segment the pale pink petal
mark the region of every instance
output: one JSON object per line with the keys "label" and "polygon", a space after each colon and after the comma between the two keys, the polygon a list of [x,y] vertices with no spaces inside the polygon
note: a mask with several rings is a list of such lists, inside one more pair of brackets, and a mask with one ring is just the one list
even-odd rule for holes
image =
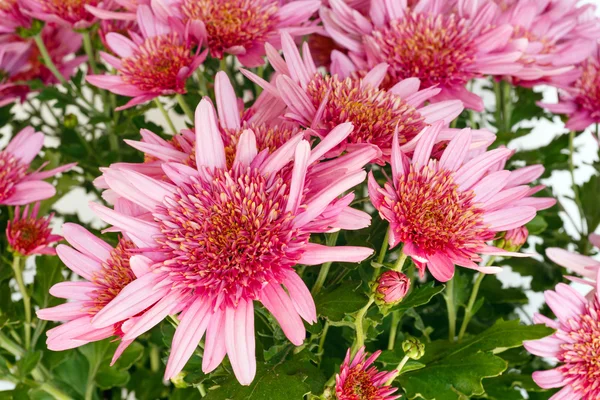
{"label": "pale pink petal", "polygon": [[306,174],[309,163],[309,159],[311,152],[310,145],[307,140],[302,140],[296,148],[289,193],[285,211],[295,213],[302,199]]}
{"label": "pale pink petal", "polygon": [[58,257],[64,262],[67,267],[80,276],[89,281],[92,281],[94,274],[102,270],[101,260],[93,259],[66,245],[59,244],[56,249]]}
{"label": "pale pink petal", "polygon": [[537,211],[532,207],[513,207],[487,213],[484,215],[483,220],[484,224],[488,225],[488,229],[494,231],[504,231],[516,228],[524,225],[535,217]]}
{"label": "pale pink petal", "polygon": [[542,357],[556,357],[561,349],[560,345],[564,343],[563,341],[559,339],[554,336],[549,336],[540,340],[527,341],[523,342],[525,349],[529,352],[535,355]]}
{"label": "pale pink petal", "polygon": [[433,276],[437,280],[441,282],[446,282],[453,278],[455,267],[449,258],[442,254],[437,253],[431,256],[428,256],[428,262],[427,266],[429,271]]}
{"label": "pale pink petal", "polygon": [[109,258],[112,250],[111,246],[88,231],[80,225],[72,223],[65,223],[62,227],[62,232],[65,239],[76,249],[82,253],[99,261],[104,261]]}
{"label": "pale pink petal", "polygon": [[195,117],[196,141],[196,162],[198,167],[206,167],[211,170],[215,168],[226,168],[225,152],[223,142],[217,121],[214,109],[209,100],[205,98],[199,104],[196,110]]}
{"label": "pale pink petal", "polygon": [[71,302],[48,308],[41,309],[36,312],[37,317],[42,320],[59,321],[69,321],[87,315],[87,310],[83,306],[81,302]]}
{"label": "pale pink petal", "polygon": [[91,282],[71,282],[67,281],[65,282],[60,282],[54,285],[50,288],[49,293],[54,297],[67,299],[83,301],[88,301],[92,299],[93,291],[98,289],[97,285]]}
{"label": "pale pink petal", "polygon": [[298,262],[299,264],[312,265],[318,265],[327,262],[361,262],[372,254],[373,254],[373,250],[369,248],[353,246],[328,246],[312,243],[307,243],[305,247],[305,251]]}
{"label": "pale pink petal", "polygon": [[235,375],[240,384],[245,385],[249,385],[252,381],[256,373],[255,341],[254,332],[254,313],[252,301],[241,300],[238,304],[236,308],[228,307],[225,313],[225,340],[227,352]]}
{"label": "pale pink petal", "polygon": [[241,125],[240,118],[240,112],[237,103],[237,98],[235,92],[227,75],[224,71],[220,71],[216,74],[215,81],[215,96],[217,104],[217,108],[222,128],[227,129],[239,129]]}
{"label": "pale pink petal", "polygon": [[534,372],[532,376],[534,381],[541,387],[545,389],[556,388],[563,386],[567,383],[566,379],[558,369],[552,369],[550,370],[542,371],[538,371]]}
{"label": "pale pink petal", "polygon": [[202,371],[208,374],[218,367],[218,366],[223,360],[227,352],[226,348],[224,331],[225,327],[225,313],[219,310],[217,310],[211,317],[206,333],[205,345],[202,363]]}
{"label": "pale pink petal", "polygon": [[279,323],[285,335],[291,342],[297,346],[301,345],[305,339],[306,333],[303,323],[300,317],[294,307],[292,301],[286,292],[276,283],[265,285],[260,294],[260,300],[265,307],[275,318]]}
{"label": "pale pink petal", "polygon": [[245,129],[240,136],[237,146],[235,159],[235,163],[248,167],[252,162],[257,155],[258,152],[255,135],[253,131],[249,129]]}
{"label": "pale pink petal", "polygon": [[294,270],[285,270],[284,273],[285,278],[284,278],[283,282],[290,296],[296,310],[301,317],[309,323],[313,323],[317,321],[316,307],[312,296],[306,285]]}

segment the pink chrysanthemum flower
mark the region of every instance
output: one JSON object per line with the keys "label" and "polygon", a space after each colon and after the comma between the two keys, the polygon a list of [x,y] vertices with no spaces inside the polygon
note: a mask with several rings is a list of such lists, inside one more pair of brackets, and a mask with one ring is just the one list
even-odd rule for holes
{"label": "pink chrysanthemum flower", "polygon": [[44,137],[43,133],[34,131],[30,126],[22,130],[15,136],[4,150],[0,151],[0,205],[23,205],[32,203],[52,197],[56,192],[54,186],[42,180],[72,168],[76,164],[70,164],[46,171],[27,172],[31,162],[40,151],[43,145]]}
{"label": "pink chrysanthemum flower", "polygon": [[469,159],[468,148],[473,136],[468,128],[452,139],[438,160],[429,157],[441,125],[437,124],[427,128],[418,143],[411,161],[402,151],[395,136],[391,159],[392,179],[381,188],[371,172],[369,176],[369,193],[372,202],[382,217],[389,222],[389,248],[403,242],[402,251],[411,257],[423,275],[426,266],[435,279],[444,282],[453,277],[455,265],[473,269],[486,273],[496,273],[500,269],[496,267],[481,267],[475,263],[481,260],[480,254],[517,255],[486,244],[500,232],[520,227],[534,218],[537,210],[549,207],[555,203],[555,199],[530,197],[544,186],[530,188],[527,184],[538,178],[544,170],[542,165],[531,166],[511,171],[504,170],[503,165],[512,153],[509,149],[500,148],[483,153]]}
{"label": "pink chrysanthemum flower", "polygon": [[510,25],[494,25],[494,11],[497,6],[491,2],[479,2],[475,0],[459,1],[454,7],[452,2],[435,2],[422,0],[409,10],[406,2],[372,1],[368,18],[353,9],[342,0],[329,0],[330,7],[321,9],[321,16],[326,30],[335,41],[348,50],[350,58],[364,71],[384,62],[389,65],[388,73],[392,84],[411,77],[419,78],[423,87],[437,86],[442,91],[431,100],[460,99],[467,108],[479,111],[484,109],[482,99],[464,88],[468,81],[484,75],[508,75],[516,72],[523,68],[517,63],[523,52],[507,46],[514,30]]}
{"label": "pink chrysanthemum flower", "polygon": [[577,67],[575,72],[565,74],[562,89],[564,90],[559,90],[559,102],[555,104],[545,103],[538,104],[554,113],[568,115],[568,120],[565,125],[567,129],[571,130],[580,131],[586,129],[589,125],[600,123],[600,51],[596,48],[595,56],[589,58]]}
{"label": "pink chrysanthemum flower", "polygon": [[[519,62],[523,65],[522,69],[513,75],[512,79],[513,83],[528,87],[546,82],[551,82],[551,78],[569,71],[592,54],[597,39],[600,35],[600,29],[593,5],[577,6],[577,2],[571,1],[555,1],[515,0],[511,1],[495,0],[499,6],[496,21],[500,24],[511,24],[514,28],[511,46],[524,48],[524,53]],[[529,42],[525,47],[518,42]]]}
{"label": "pink chrysanthemum flower", "polygon": [[390,270],[384,272],[378,277],[376,285],[376,295],[378,299],[388,304],[393,304],[401,301],[406,295],[411,285],[411,281],[406,275],[401,272]]}
{"label": "pink chrysanthemum flower", "polygon": [[[405,151],[413,151],[418,134],[427,126],[438,121],[449,123],[463,111],[462,103],[458,100],[450,100],[424,106],[425,102],[438,94],[441,89],[435,88],[419,90],[419,79],[413,78],[403,80],[388,90],[379,87],[385,76],[388,68],[386,64],[377,65],[362,78],[358,76],[359,72],[351,61],[339,52],[334,52],[332,56],[331,75],[324,76],[318,72],[306,43],[303,48],[302,57],[291,37],[284,33],[281,38],[285,62],[273,48],[267,45],[267,56],[278,74],[274,85],[247,71],[242,71],[247,77],[264,87],[266,91],[281,99],[288,106],[287,118],[304,126],[311,127],[322,139],[334,127],[341,123],[350,122],[356,127],[339,150],[367,143],[377,146],[382,152],[384,160],[389,159],[394,131],[398,126],[399,140]],[[493,141],[493,135],[486,131],[478,131],[475,142],[487,145]],[[439,137],[440,141],[449,140],[458,130],[446,128]]]}
{"label": "pink chrysanthemum flower", "polygon": [[[133,243],[125,237],[121,238],[115,249],[79,225],[67,223],[63,225],[63,235],[72,247],[60,244],[56,249],[59,257],[69,269],[86,281],[72,281],[55,284],[49,291],[53,296],[70,300],[68,302],[57,306],[39,310],[37,314],[40,319],[54,321],[66,321],[65,323],[48,331],[47,345],[50,350],[61,351],[81,346],[90,342],[116,336],[122,339],[113,359],[113,363],[133,340],[122,340],[127,328],[140,317],[132,315],[130,319],[106,326],[100,329],[93,327],[90,320],[103,309],[131,282],[149,272],[144,263],[130,263],[130,252],[134,247]],[[159,301],[157,296],[153,302]]]}
{"label": "pink chrysanthemum flower", "polygon": [[[366,175],[362,168],[377,150],[370,146],[334,160],[318,162],[333,146],[337,146],[352,130],[351,124],[341,125],[312,150],[301,132],[274,152],[257,150],[255,133],[247,128],[239,137],[232,165],[228,165],[226,152],[215,110],[208,99],[203,99],[196,110],[195,168],[179,163],[165,162],[161,165],[167,178],[160,180],[124,168],[111,168],[103,173],[106,183],[116,194],[142,208],[144,217],[132,217],[99,205],[92,206],[103,220],[127,234],[144,253],[131,258],[148,265],[152,272],[132,282],[92,320],[93,325],[101,329],[149,309],[124,335],[125,341],[149,329],[179,306],[183,309],[164,377],[171,378],[181,370],[206,332],[202,371],[207,373],[215,369],[227,353],[237,379],[245,386],[252,381],[256,371],[253,303],[258,300],[272,313],[292,343],[300,345],[306,336],[302,319],[311,323],[316,321],[315,305],[308,289],[293,268],[296,264],[314,265],[329,261],[359,262],[372,254],[372,249],[351,246],[331,247],[310,243],[310,234],[343,229],[359,229],[371,224],[368,214],[348,207],[355,195],[350,193],[340,196],[364,180]],[[221,124],[240,118],[236,107],[222,107]],[[152,307],[157,295],[161,300]]]}
{"label": "pink chrysanthemum flower", "polygon": [[88,9],[88,7],[105,8],[109,8],[113,6],[113,0],[18,0],[21,9],[24,14],[43,21],[57,24],[75,29],[83,29],[87,28],[96,22],[97,18]]}
{"label": "pink chrysanthemum flower", "polygon": [[382,351],[377,351],[368,358],[363,346],[352,359],[349,349],[341,367],[340,374],[336,374],[336,382],[335,391],[337,400],[360,400],[364,399],[375,400],[395,400],[402,396],[393,394],[398,390],[391,386],[386,385],[386,382],[393,377],[396,371],[389,372],[385,371],[379,372],[373,364]]}
{"label": "pink chrysanthemum flower", "polygon": [[206,52],[199,53],[200,47],[193,51],[193,43],[189,34],[189,26],[186,27],[171,19],[167,22],[155,15],[149,6],[141,5],[137,11],[137,20],[142,36],[130,31],[131,39],[117,33],[108,33],[105,37],[110,48],[119,58],[105,53],[101,53],[102,58],[118,71],[118,75],[91,75],[87,77],[87,81],[94,85],[121,95],[133,97],[127,104],[116,109],[120,110],[149,101],[159,96],[186,93],[185,85],[187,78],[193,74],[206,57]]}
{"label": "pink chrysanthemum flower", "polygon": [[[573,281],[593,286],[597,276],[598,271],[600,271],[600,261],[590,257],[558,248],[547,248],[546,253],[547,257],[557,264],[567,269],[580,275],[585,279],[569,276],[567,278]],[[588,241],[596,247],[600,249],[600,236],[596,234],[591,234]]]}
{"label": "pink chrysanthemum flower", "polygon": [[0,43],[0,107],[20,100],[24,100],[29,90],[22,85],[18,85],[14,83],[16,77],[27,70],[27,64],[31,51],[30,45],[21,41],[9,41],[11,42]]}
{"label": "pink chrysanthemum flower", "polygon": [[0,0],[0,34],[11,33],[15,33],[16,29],[20,27],[29,28],[32,19],[22,13],[17,0]]}
{"label": "pink chrysanthemum flower", "polygon": [[529,352],[538,356],[556,359],[560,363],[556,368],[543,371],[537,371],[533,373],[533,379],[541,387],[546,389],[557,388],[562,388],[559,392],[552,396],[550,400],[595,400],[600,398],[600,366],[598,362],[600,355],[600,287],[598,283],[586,298],[573,288],[560,282],[554,290],[546,290],[545,295],[546,303],[558,318],[557,322],[539,314],[534,317],[534,322],[543,323],[556,330],[554,334],[543,339],[524,342],[524,346]]}
{"label": "pink chrysanthemum flower", "polygon": [[40,203],[38,202],[34,206],[30,214],[30,205],[26,206],[21,215],[19,205],[15,209],[14,220],[7,222],[6,233],[7,240],[12,250],[23,256],[38,255],[48,254],[53,255],[57,253],[51,245],[63,239],[60,235],[53,235],[49,225],[52,218],[53,214],[38,219]]}
{"label": "pink chrysanthemum flower", "polygon": [[[291,1],[284,5],[278,0],[229,0],[217,2],[213,0],[157,0],[165,11],[171,9],[174,15],[185,22],[191,22],[200,27],[212,57],[221,59],[227,54],[234,54],[242,64],[248,67],[255,67],[263,65],[264,47],[267,42],[280,49],[279,38],[280,32],[284,30],[294,36],[301,36],[310,34],[319,30],[315,23],[310,21],[311,16],[317,11],[321,3],[319,0],[299,0]],[[169,6],[169,2],[174,4]]]}

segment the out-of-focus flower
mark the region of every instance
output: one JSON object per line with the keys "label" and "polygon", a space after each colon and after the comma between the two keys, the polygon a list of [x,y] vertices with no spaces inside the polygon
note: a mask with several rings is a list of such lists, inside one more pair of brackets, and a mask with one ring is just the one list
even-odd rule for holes
{"label": "out-of-focus flower", "polygon": [[[71,300],[67,303],[37,311],[37,315],[40,319],[54,321],[68,321],[63,324],[48,331],[47,345],[50,350],[59,351],[75,348],[91,342],[116,336],[121,338],[121,342],[117,349],[113,359],[113,364],[133,340],[124,340],[123,337],[129,326],[142,316],[134,315],[126,321],[117,323],[98,329],[91,324],[91,320],[103,309],[131,282],[148,274],[152,275],[144,263],[130,262],[130,250],[135,246],[125,237],[121,238],[117,246],[113,248],[79,225],[67,223],[63,225],[63,235],[72,247],[60,244],[56,250],[59,257],[69,269],[86,280],[84,281],[64,282],[58,283],[50,288],[50,294],[56,297]],[[161,298],[158,294],[154,299],[155,303]]]}
{"label": "out-of-focus flower", "polygon": [[[500,0],[494,0],[499,6],[496,21],[500,24],[511,24],[514,28],[511,47],[524,48],[524,53],[519,62],[523,65],[522,69],[508,78],[515,84],[528,87],[538,84],[552,82],[553,77],[567,72],[592,54],[598,37],[600,37],[600,22],[595,15],[595,6],[590,4],[583,6],[578,6],[577,1],[521,0],[508,1]],[[526,41],[528,45],[523,46]]]}
{"label": "out-of-focus flower", "polygon": [[28,28],[31,23],[31,18],[22,13],[19,4],[19,0],[0,0],[0,34],[11,33],[15,33],[18,28]]}
{"label": "out-of-focus flower", "polygon": [[589,125],[600,123],[600,51],[597,47],[594,56],[587,59],[578,66],[576,70],[565,74],[556,79],[563,78],[559,91],[559,100],[557,104],[541,103],[539,105],[554,113],[568,115],[568,120],[565,125],[568,130],[580,131],[586,129]]}
{"label": "out-of-focus flower", "polygon": [[182,94],[186,92],[185,85],[186,81],[204,60],[207,52],[200,53],[200,45],[195,52],[188,28],[172,20],[164,21],[155,14],[149,6],[141,5],[137,11],[137,19],[142,36],[131,32],[131,39],[117,33],[108,33],[105,38],[110,48],[119,58],[106,53],[101,53],[102,58],[118,71],[119,75],[91,75],[87,77],[87,81],[94,85],[121,95],[133,97],[127,104],[118,108],[120,110],[146,102],[162,95]]}
{"label": "out-of-focus flower", "polygon": [[368,358],[363,346],[352,359],[350,350],[347,351],[346,357],[340,369],[340,373],[336,375],[336,383],[335,392],[338,400],[372,399],[383,400],[394,400],[400,398],[400,395],[393,395],[398,389],[391,386],[386,385],[386,382],[395,375],[396,371],[378,371],[377,367],[373,365],[374,362],[381,353],[381,351],[377,351]]}
{"label": "out-of-focus flower", "polygon": [[465,129],[449,142],[439,160],[429,158],[440,127],[439,123],[428,127],[419,140],[411,160],[402,152],[396,136],[392,150],[392,178],[381,189],[371,172],[369,176],[369,193],[372,202],[382,217],[390,223],[389,232],[390,249],[403,242],[403,252],[411,257],[423,275],[426,266],[436,280],[444,282],[452,278],[456,265],[477,270],[484,273],[497,273],[500,269],[496,267],[481,267],[475,263],[481,261],[480,254],[523,256],[519,253],[512,253],[487,244],[497,233],[521,227],[535,217],[536,211],[554,205],[555,199],[530,197],[544,186],[530,188],[527,184],[538,178],[545,169],[540,164],[511,171],[504,170],[504,164],[512,153],[510,149],[500,148],[486,152],[470,158],[468,149],[472,135],[469,129]]}
{"label": "out-of-focus flower", "polygon": [[24,100],[29,90],[23,85],[18,85],[14,83],[15,77],[27,70],[27,63],[31,50],[30,44],[20,41],[0,42],[0,107],[20,100]]}
{"label": "out-of-focus flower", "polygon": [[559,364],[553,369],[533,372],[533,379],[541,387],[546,389],[557,388],[562,388],[559,392],[552,396],[551,400],[569,399],[594,400],[600,398],[600,387],[598,383],[600,376],[598,341],[600,337],[600,286],[596,286],[586,298],[573,288],[560,282],[554,290],[548,290],[544,293],[546,302],[557,317],[556,321],[539,314],[534,317],[534,322],[543,323],[556,330],[555,334],[539,340],[523,342],[525,347],[530,353],[538,356],[557,360]]}
{"label": "out-of-focus flower", "polygon": [[[547,248],[546,253],[547,257],[557,264],[567,269],[584,277],[586,279],[582,279],[574,277],[567,277],[571,280],[584,284],[593,285],[600,267],[600,261],[590,257],[558,248]],[[600,235],[595,234],[591,234],[588,241],[596,247],[600,249]]]}
{"label": "out-of-focus flower", "polygon": [[440,2],[422,0],[409,9],[405,2],[372,1],[368,17],[354,10],[342,0],[329,0],[329,8],[322,8],[320,14],[327,32],[336,42],[349,51],[349,56],[361,70],[368,70],[383,62],[389,65],[388,73],[392,84],[411,77],[419,78],[424,88],[436,87],[442,91],[430,100],[460,99],[467,108],[479,111],[484,109],[482,99],[466,89],[465,85],[474,78],[486,75],[509,75],[523,68],[517,61],[522,57],[522,49],[507,46],[513,34],[513,27],[507,24],[497,25],[494,20],[496,5],[492,2],[480,2],[475,0]]}
{"label": "out-of-focus flower", "polygon": [[269,43],[280,49],[279,35],[283,30],[294,36],[301,36],[310,34],[321,29],[309,19],[318,9],[321,3],[319,0],[297,0],[281,5],[279,0],[231,0],[220,2],[212,0],[157,0],[165,10],[169,9],[169,2],[174,3],[170,8],[178,18],[185,22],[191,21],[201,30],[212,57],[221,59],[227,54],[234,54],[242,64],[248,67],[256,67],[264,64],[265,44]]}
{"label": "out-of-focus flower", "polygon": [[413,337],[407,339],[402,342],[402,348],[405,353],[410,359],[417,360],[423,356],[425,352],[425,346],[417,339]]}
{"label": "out-of-focus flower", "polygon": [[105,1],[99,0],[18,0],[22,13],[36,19],[69,27],[76,29],[83,29],[88,27],[97,21],[96,17],[88,11],[87,6],[102,7],[109,6],[113,3],[109,0]]}
{"label": "out-of-focus flower", "polygon": [[30,205],[26,206],[21,215],[19,205],[15,209],[14,220],[7,222],[6,233],[7,240],[12,250],[24,256],[48,254],[52,255],[57,253],[51,245],[63,239],[60,235],[53,235],[49,226],[53,214],[38,219],[40,203],[38,202],[34,206],[30,214]]}
{"label": "out-of-focus flower", "polygon": [[379,299],[388,304],[392,304],[400,302],[405,296],[410,288],[411,282],[407,276],[401,272],[389,270],[381,274],[377,280],[376,285],[376,295]]}
{"label": "out-of-focus flower", "polygon": [[[259,301],[273,314],[292,343],[300,345],[306,336],[302,320],[316,322],[316,309],[310,293],[293,268],[297,264],[314,265],[329,261],[359,262],[372,254],[372,249],[349,246],[329,247],[308,242],[312,233],[343,229],[359,229],[370,224],[369,214],[348,207],[355,195],[351,193],[338,197],[365,179],[363,167],[367,159],[348,154],[334,160],[318,162],[327,152],[350,134],[353,125],[343,123],[313,150],[300,132],[272,153],[267,149],[258,153],[256,135],[248,128],[238,138],[234,161],[228,165],[225,147],[215,110],[209,99],[203,99],[196,110],[195,168],[176,162],[163,162],[162,167],[166,177],[162,181],[125,168],[110,168],[104,172],[104,181],[116,194],[154,215],[154,219],[138,218],[95,204],[93,208],[100,218],[128,235],[142,252],[131,259],[144,263],[154,271],[132,282],[92,320],[96,328],[106,327],[133,316],[149,307],[147,315],[131,326],[123,338],[127,340],[150,329],[175,308],[184,308],[175,336],[165,375],[167,379],[180,372],[206,332],[203,372],[215,370],[227,353],[237,379],[246,386],[253,380],[256,370],[253,301]],[[222,104],[222,121],[232,121],[239,116],[234,106]],[[155,296],[162,298],[154,307]],[[367,150],[376,153],[370,145]]]}
{"label": "out-of-focus flower", "polygon": [[[291,37],[284,33],[281,38],[285,62],[273,48],[267,45],[267,56],[278,74],[274,85],[247,71],[241,71],[248,77],[274,95],[282,99],[289,109],[286,117],[312,129],[323,139],[339,123],[352,122],[355,129],[338,150],[352,149],[355,145],[370,144],[377,146],[382,152],[384,161],[389,159],[394,131],[398,126],[399,141],[405,152],[413,151],[418,134],[427,126],[438,121],[448,124],[462,112],[463,108],[461,100],[449,100],[425,106],[423,104],[439,93],[440,89],[434,88],[419,90],[419,79],[413,78],[403,80],[388,90],[379,87],[388,69],[387,64],[379,64],[362,77],[352,61],[337,51],[332,56],[332,76],[324,76],[318,72],[307,44],[304,45],[302,58]],[[490,144],[495,136],[486,131],[477,131],[473,146]],[[449,140],[458,130],[445,128],[439,136],[439,141]]]}
{"label": "out-of-focus flower", "polygon": [[33,128],[27,127],[22,130],[15,136],[4,150],[0,151],[0,205],[23,205],[32,203],[52,197],[56,192],[54,186],[42,180],[72,168],[76,164],[70,164],[46,171],[41,171],[41,168],[34,172],[27,172],[31,162],[40,151],[43,145],[44,135],[40,132],[35,132]]}

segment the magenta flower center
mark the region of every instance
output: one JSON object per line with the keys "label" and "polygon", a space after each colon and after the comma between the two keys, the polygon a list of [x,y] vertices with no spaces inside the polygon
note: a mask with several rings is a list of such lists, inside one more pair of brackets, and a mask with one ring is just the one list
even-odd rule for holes
{"label": "magenta flower center", "polygon": [[75,23],[84,20],[91,20],[95,17],[85,9],[85,5],[96,6],[99,4],[100,0],[41,0],[41,2],[44,12],[55,15],[64,20],[71,23]]}
{"label": "magenta flower center", "polygon": [[179,77],[181,69],[190,66],[193,62],[193,56],[191,50],[177,33],[147,38],[132,57],[125,58],[122,62],[122,77],[124,81],[137,87],[141,90],[149,92],[156,92],[185,93],[185,80]]}
{"label": "magenta flower center", "polygon": [[390,65],[389,73],[394,82],[411,77],[416,77],[420,79],[423,87],[429,87],[437,84],[443,86],[462,86],[477,75],[469,69],[475,59],[476,49],[469,32],[469,25],[467,21],[458,17],[454,14],[437,16],[413,13],[400,20],[392,21],[389,26],[373,33],[373,38],[380,48],[380,59]]}
{"label": "magenta flower center", "polygon": [[17,0],[0,0],[0,10],[3,11],[12,11],[16,4]]}
{"label": "magenta flower center", "polygon": [[5,151],[0,151],[0,202],[8,198],[14,192],[14,186],[26,176],[27,168],[28,166],[23,164],[11,154]]}
{"label": "magenta flower center", "polygon": [[373,379],[373,375],[364,370],[362,364],[359,364],[350,370],[342,388],[341,393],[338,393],[338,400],[379,400],[383,399],[379,393],[379,387],[374,384]]}
{"label": "magenta flower center", "polygon": [[337,76],[323,76],[317,73],[308,84],[307,91],[312,100],[314,106],[318,109],[325,96],[329,96],[321,121],[329,130],[344,122],[350,122],[354,123],[354,129],[347,140],[352,143],[368,143],[376,145],[381,148],[390,148],[395,128],[399,126],[399,139],[401,144],[405,143],[415,137],[426,125],[423,118],[414,107],[410,106],[398,96],[363,83],[362,80],[349,77],[341,81]]}
{"label": "magenta flower center", "polygon": [[455,252],[459,254],[466,249],[473,249],[493,238],[494,234],[486,230],[482,221],[483,211],[477,207],[474,201],[474,192],[462,192],[454,181],[453,172],[438,169],[435,161],[417,171],[411,165],[409,174],[400,175],[396,190],[397,199],[391,207],[396,218],[392,225],[400,242],[411,242],[431,256],[437,252]]}
{"label": "magenta flower center", "polygon": [[577,92],[574,101],[581,107],[590,113],[590,116],[595,119],[600,118],[600,66],[597,61],[590,59],[582,64],[583,69],[582,74],[575,84]]}
{"label": "magenta flower center", "polygon": [[188,19],[201,20],[205,23],[208,39],[208,46],[214,56],[221,57],[224,52],[236,47],[248,49],[254,46],[262,47],[269,37],[275,30],[278,23],[277,13],[279,1],[273,0],[225,0],[221,1],[207,0],[184,0],[182,6],[183,13]]}
{"label": "magenta flower center", "polygon": [[235,168],[231,170],[216,170],[208,181],[192,179],[190,183],[179,187],[177,193],[165,201],[166,207],[161,207],[155,215],[163,235],[159,243],[168,256],[163,268],[169,271],[172,279],[185,288],[192,288],[215,301],[215,306],[226,305],[236,305],[240,299],[256,299],[265,283],[279,281],[281,271],[296,264],[309,237],[293,227],[293,214],[284,211],[290,186],[278,175],[266,177],[253,168]]}
{"label": "magenta flower center", "polygon": [[10,231],[7,236],[9,237],[10,246],[20,254],[25,255],[29,254],[38,247],[48,244],[48,238],[51,234],[51,230],[49,227],[49,221],[45,219],[24,218],[17,221],[13,224],[10,225]]}
{"label": "magenta flower center", "polygon": [[117,246],[112,250],[108,259],[103,262],[100,270],[94,273],[91,280],[98,288],[93,291],[93,299],[90,303],[87,310],[89,314],[94,315],[101,310],[120,293],[122,289],[136,278],[130,266],[129,261],[131,255],[129,250],[134,247],[133,243],[122,237]]}
{"label": "magenta flower center", "polygon": [[569,338],[568,342],[561,345],[561,350],[558,356],[559,360],[564,363],[559,368],[570,385],[579,396],[584,400],[600,399],[600,387],[598,384],[600,377],[600,305],[596,298],[594,301],[589,303],[585,311],[578,320],[571,323],[572,330],[566,332]]}

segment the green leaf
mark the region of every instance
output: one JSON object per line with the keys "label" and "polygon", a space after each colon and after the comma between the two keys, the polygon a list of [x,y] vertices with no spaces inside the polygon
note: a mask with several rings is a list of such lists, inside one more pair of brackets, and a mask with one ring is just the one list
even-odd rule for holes
{"label": "green leaf", "polygon": [[598,201],[597,194],[600,193],[600,175],[592,175],[589,180],[582,185],[579,191],[583,210],[585,214],[585,218],[589,232],[594,232],[600,223],[600,207],[598,207]]}
{"label": "green leaf", "polygon": [[349,281],[343,283],[332,291],[323,292],[316,297],[315,301],[318,313],[331,321],[341,321],[346,314],[350,314],[357,311],[367,303],[367,299],[360,288],[361,284],[357,282]]}
{"label": "green leaf", "polygon": [[115,363],[114,368],[125,370],[129,369],[136,362],[143,356],[144,350],[144,346],[137,342],[132,342],[127,348]]}
{"label": "green leaf", "polygon": [[548,224],[545,220],[541,215],[536,215],[533,220],[526,224],[526,227],[530,235],[538,235],[543,232],[545,231],[548,226]]}
{"label": "green leaf", "polygon": [[97,386],[101,389],[105,390],[109,389],[113,387],[121,387],[126,385],[130,378],[130,374],[126,371],[111,367],[107,366],[101,368],[97,373],[95,379]]}
{"label": "green leaf", "polygon": [[24,355],[17,363],[18,370],[21,377],[26,377],[32,370],[36,368],[40,361],[42,357],[42,351],[35,351],[33,352],[29,352]]}
{"label": "green leaf", "polygon": [[435,286],[435,282],[430,282],[426,284],[419,287],[415,289],[400,303],[392,308],[391,311],[399,311],[403,312],[409,309],[429,303],[433,297],[440,293],[445,289],[444,285]]}

